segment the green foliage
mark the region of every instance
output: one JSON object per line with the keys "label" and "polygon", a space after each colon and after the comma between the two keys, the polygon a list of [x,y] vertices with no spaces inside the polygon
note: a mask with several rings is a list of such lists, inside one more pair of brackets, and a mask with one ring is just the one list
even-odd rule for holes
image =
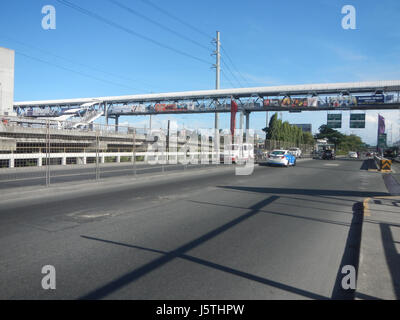
{"label": "green foliage", "polygon": [[362,141],[360,137],[356,135],[345,135],[334,129],[330,128],[326,125],[322,125],[319,129],[319,133],[315,135],[317,139],[327,138],[329,142],[334,144],[338,152],[342,151],[344,153],[351,151],[359,151],[365,149],[365,145]]}
{"label": "green foliage", "polygon": [[303,132],[303,143],[306,144],[312,144],[314,143],[314,139],[313,135],[309,132]]}
{"label": "green foliage", "polygon": [[290,124],[286,121],[284,122],[280,119],[278,119],[278,115],[276,112],[271,118],[269,122],[269,126],[263,129],[264,132],[266,132],[266,140],[273,140],[285,142],[290,142],[291,144],[299,146],[301,144],[314,144],[314,139],[311,133],[304,133],[301,128]]}

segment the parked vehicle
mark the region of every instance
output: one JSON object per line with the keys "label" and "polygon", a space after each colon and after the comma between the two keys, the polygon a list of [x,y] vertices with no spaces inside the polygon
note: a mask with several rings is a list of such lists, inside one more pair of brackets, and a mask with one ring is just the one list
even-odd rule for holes
{"label": "parked vehicle", "polygon": [[358,156],[358,153],[353,151],[351,151],[348,153],[348,157],[351,158],[356,158],[357,160]]}
{"label": "parked vehicle", "polygon": [[289,148],[289,153],[293,154],[296,158],[301,158],[302,153],[301,149],[296,147],[291,147],[293,148]]}
{"label": "parked vehicle", "polygon": [[324,160],[335,160],[335,154],[333,150],[325,150],[322,152],[321,159]]}
{"label": "parked vehicle", "polygon": [[396,158],[398,154],[398,150],[397,147],[393,147],[385,150],[383,155],[385,158],[392,159]]}
{"label": "parked vehicle", "polygon": [[265,150],[264,152],[262,149],[258,149],[256,150],[255,151],[255,158],[256,162],[260,161],[264,161],[266,158]]}
{"label": "parked vehicle", "polygon": [[267,165],[271,166],[272,165],[278,165],[287,167],[296,165],[296,157],[287,150],[273,150],[273,151],[269,153],[267,164]]}

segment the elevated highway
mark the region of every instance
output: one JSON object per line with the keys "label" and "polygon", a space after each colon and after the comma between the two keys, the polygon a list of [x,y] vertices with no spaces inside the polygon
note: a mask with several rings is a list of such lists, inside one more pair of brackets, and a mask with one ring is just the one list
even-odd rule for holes
{"label": "elevated highway", "polygon": [[182,114],[230,112],[230,98],[236,99],[242,112],[283,111],[294,111],[353,110],[390,109],[400,109],[400,80],[367,82],[293,85],[280,86],[226,89],[176,92],[133,95],[51,100],[14,102],[14,109],[18,114],[26,115],[26,110],[42,109],[57,110],[61,112],[62,108],[75,108],[85,106],[102,110],[106,118],[113,117],[117,120],[120,115],[130,116],[137,115],[166,114]]}

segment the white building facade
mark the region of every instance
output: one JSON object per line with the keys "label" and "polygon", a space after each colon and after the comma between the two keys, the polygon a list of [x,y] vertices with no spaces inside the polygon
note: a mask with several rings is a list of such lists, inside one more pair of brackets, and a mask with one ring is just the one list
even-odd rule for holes
{"label": "white building facade", "polygon": [[15,51],[7,48],[0,47],[0,115],[14,115],[13,109],[14,91],[14,69],[15,55]]}

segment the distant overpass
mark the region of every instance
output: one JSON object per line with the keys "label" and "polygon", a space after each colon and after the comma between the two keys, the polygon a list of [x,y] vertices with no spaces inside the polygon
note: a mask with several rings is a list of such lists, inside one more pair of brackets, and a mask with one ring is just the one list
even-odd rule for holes
{"label": "distant overpass", "polygon": [[31,112],[30,116],[44,117],[43,111],[35,115],[35,109],[44,109],[53,111],[47,116],[54,117],[54,109],[60,115],[68,108],[75,108],[87,105],[94,109],[101,110],[108,122],[109,117],[115,118],[117,125],[119,116],[163,114],[213,113],[230,112],[230,98],[238,99],[239,108],[247,116],[246,123],[247,125],[250,112],[287,111],[297,112],[306,111],[339,110],[363,110],[400,109],[400,80],[344,83],[293,85],[264,87],[242,88],[177,92],[165,93],[116,96],[54,100],[32,101],[14,102],[14,110],[20,115],[27,115],[27,109]]}

